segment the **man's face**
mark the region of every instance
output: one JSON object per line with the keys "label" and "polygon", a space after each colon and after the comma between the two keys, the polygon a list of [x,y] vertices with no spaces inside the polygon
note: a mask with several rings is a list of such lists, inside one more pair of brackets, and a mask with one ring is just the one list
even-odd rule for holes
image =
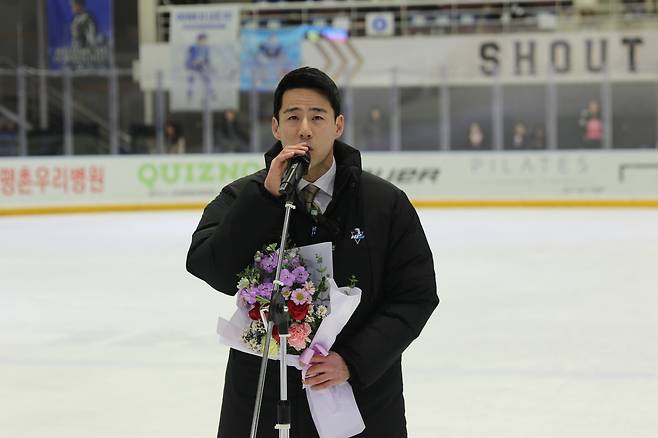
{"label": "man's face", "polygon": [[342,134],[344,127],[344,118],[342,114],[336,117],[329,101],[324,95],[312,89],[299,88],[286,91],[282,97],[282,104],[279,114],[279,121],[272,119],[272,131],[275,138],[281,141],[283,146],[293,145],[306,141],[309,145],[311,160],[309,174],[318,177],[328,170],[333,160],[333,142]]}

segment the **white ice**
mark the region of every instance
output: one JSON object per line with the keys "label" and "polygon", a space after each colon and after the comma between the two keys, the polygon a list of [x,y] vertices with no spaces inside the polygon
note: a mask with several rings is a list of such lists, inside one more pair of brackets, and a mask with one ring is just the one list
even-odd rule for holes
{"label": "white ice", "polygon": [[[435,258],[441,303],[422,334],[404,355],[407,418],[410,438],[510,438],[655,437],[658,432],[658,285],[656,279],[658,252],[658,210],[548,209],[424,210],[420,212]],[[185,254],[200,212],[179,212],[17,217],[0,217],[0,436],[9,438],[64,437],[68,438],[215,437],[227,350],[217,343],[214,331],[218,312],[230,313],[235,302],[185,272]]]}

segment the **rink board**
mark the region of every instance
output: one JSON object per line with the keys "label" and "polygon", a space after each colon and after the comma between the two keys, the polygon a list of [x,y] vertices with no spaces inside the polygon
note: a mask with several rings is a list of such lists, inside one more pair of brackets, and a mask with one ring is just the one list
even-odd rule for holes
{"label": "rink board", "polygon": [[[363,153],[363,167],[403,189],[418,207],[471,207],[578,206],[631,207],[658,206],[658,153],[654,151],[576,151],[572,152],[544,152],[412,153]],[[224,154],[220,155],[153,156],[93,156],[9,158],[0,160],[0,214],[54,213],[61,212],[157,210],[201,208],[216,196],[222,187],[234,180],[264,167],[261,154]]]}

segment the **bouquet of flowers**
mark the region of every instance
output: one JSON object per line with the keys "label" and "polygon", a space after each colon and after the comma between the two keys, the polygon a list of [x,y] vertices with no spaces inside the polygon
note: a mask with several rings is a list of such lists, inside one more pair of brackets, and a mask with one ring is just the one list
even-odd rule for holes
{"label": "bouquet of flowers", "polygon": [[[322,321],[329,313],[329,301],[326,270],[322,265],[322,257],[316,254],[316,269],[321,276],[319,284],[315,285],[306,264],[297,247],[284,251],[280,280],[282,284],[281,291],[289,309],[290,321],[287,354],[300,354],[309,346]],[[279,256],[276,243],[266,246],[255,254],[253,263],[238,274],[239,280],[237,284],[238,294],[238,306],[248,313],[251,322],[243,331],[241,339],[253,352],[262,354],[267,328],[266,323],[274,287],[273,283]],[[276,325],[273,331],[274,342],[270,343],[269,357],[278,355],[280,342]]]}
{"label": "bouquet of flowers", "polygon": [[[350,279],[351,285],[338,288],[333,278],[331,242],[284,250],[280,280],[283,284],[281,291],[287,303],[290,317],[288,345],[285,357],[286,365],[300,369],[303,377],[310,364],[311,357],[316,354],[327,355],[336,338],[360,303],[361,291],[355,284],[356,279]],[[237,350],[258,356],[262,355],[266,339],[268,314],[280,252],[275,243],[265,247],[254,255],[253,262],[238,274],[237,293],[237,309],[229,320],[219,316],[217,330],[221,343]],[[320,391],[306,391],[310,411],[320,438],[340,438],[357,434],[363,431],[365,427],[349,383],[345,383]],[[268,354],[270,360],[280,360],[278,335],[275,326]]]}

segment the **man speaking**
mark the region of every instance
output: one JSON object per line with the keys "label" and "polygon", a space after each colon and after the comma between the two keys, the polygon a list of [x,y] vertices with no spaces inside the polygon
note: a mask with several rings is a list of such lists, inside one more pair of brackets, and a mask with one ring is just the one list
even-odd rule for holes
{"label": "man speaking", "polygon": [[[378,438],[401,438],[407,436],[403,393],[401,354],[419,334],[438,303],[432,255],[416,211],[402,191],[390,183],[362,170],[359,151],[337,140],[342,134],[345,122],[336,85],[326,74],[317,69],[305,67],[289,72],[279,83],[274,96],[272,131],[278,141],[265,155],[266,168],[229,184],[206,208],[194,234],[187,258],[187,270],[217,290],[230,295],[236,294],[236,274],[253,261],[253,256],[264,244],[280,241],[285,199],[279,193],[282,177],[292,157],[310,154],[308,174],[296,186],[296,209],[291,218],[289,234],[296,247],[332,241],[334,278],[338,285],[346,285],[356,278],[363,293],[360,304],[338,337],[328,356],[315,355],[305,383],[318,391],[349,381],[366,427],[359,437]],[[227,366],[218,434],[219,438],[240,438],[249,436],[261,358],[231,349]],[[292,408],[290,437],[298,438],[317,437],[298,369],[288,368],[288,395]],[[259,437],[275,437],[276,403],[279,397],[279,363],[272,360],[269,364],[260,417]]]}

